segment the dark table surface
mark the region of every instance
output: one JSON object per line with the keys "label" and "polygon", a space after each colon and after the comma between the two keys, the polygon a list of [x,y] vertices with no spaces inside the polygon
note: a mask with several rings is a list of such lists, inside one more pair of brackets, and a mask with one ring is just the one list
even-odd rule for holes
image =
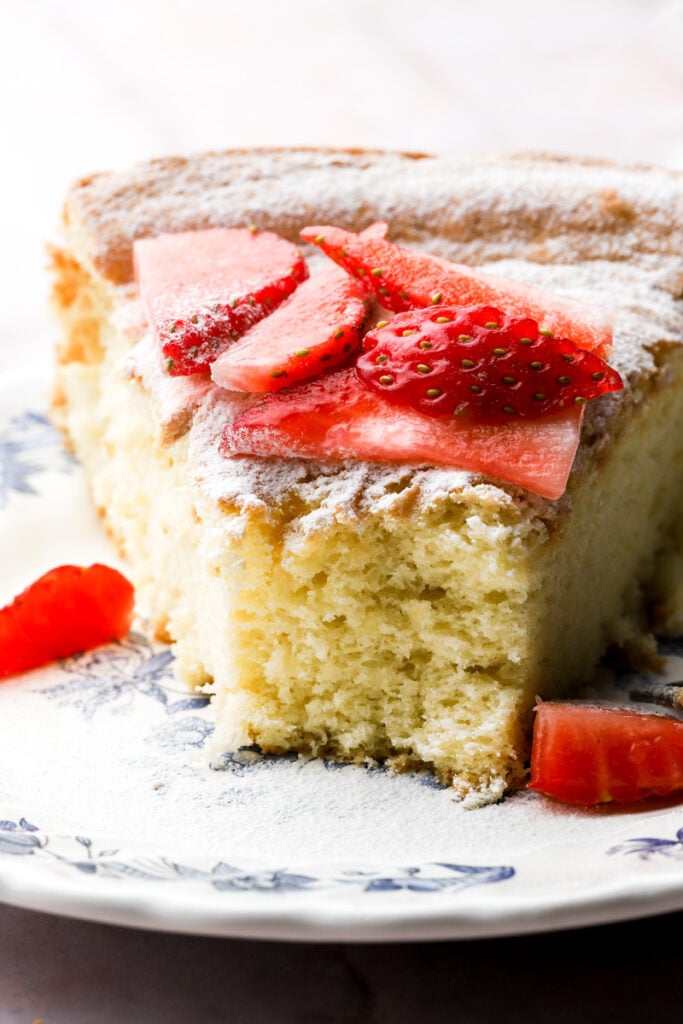
{"label": "dark table surface", "polygon": [[598,1024],[652,1021],[658,1024],[679,1024],[683,1019],[678,932],[683,916],[679,913],[611,925],[517,937],[471,941],[364,945],[256,942],[163,934],[82,922],[10,907],[0,907],[0,1023],[7,1024],[208,1024],[430,1024],[434,1022],[528,1024]]}

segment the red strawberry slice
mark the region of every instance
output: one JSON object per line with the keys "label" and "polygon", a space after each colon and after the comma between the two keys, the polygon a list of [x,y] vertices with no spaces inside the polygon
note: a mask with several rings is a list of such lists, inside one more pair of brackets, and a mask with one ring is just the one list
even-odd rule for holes
{"label": "red strawberry slice", "polygon": [[135,275],[147,317],[158,343],[166,371],[172,375],[186,375],[207,370],[219,354],[257,322],[272,312],[309,275],[302,256],[296,246],[272,233],[238,229],[215,228],[199,231],[182,232],[135,240],[134,246]]}
{"label": "red strawberry slice", "polygon": [[661,796],[683,789],[683,721],[661,715],[639,712],[630,708],[599,706],[583,703],[570,704],[543,702],[536,707],[532,751],[530,788],[563,801],[587,806],[610,801],[627,803],[655,795]]}
{"label": "red strawberry slice", "polygon": [[247,410],[225,429],[220,446],[223,454],[326,459],[350,459],[442,465],[492,476],[528,489],[544,497],[555,499],[563,494],[578,444],[582,411],[578,406],[537,421],[517,419],[498,425],[477,423],[453,416],[434,418],[407,407],[394,405],[362,384],[353,368],[346,368],[313,380],[292,389],[269,395]]}
{"label": "red strawberry slice", "polygon": [[607,392],[623,388],[619,374],[594,353],[581,350],[569,340],[541,334],[535,321],[529,318],[513,318],[488,305],[463,309],[440,306],[397,314],[390,323],[365,335],[364,352],[357,361],[358,376],[368,385],[394,403],[410,406],[430,416],[463,415],[471,419],[494,423],[516,418],[537,419],[571,406],[583,404]]}
{"label": "red strawberry slice", "polygon": [[332,259],[354,276],[360,277],[385,308],[395,312],[441,304],[454,306],[492,305],[505,309],[510,316],[531,316],[545,330],[570,339],[581,348],[606,354],[612,343],[611,325],[602,313],[588,310],[569,300],[524,283],[444,260],[432,255],[403,248],[382,238],[367,234],[357,235],[333,226],[306,227],[300,234],[303,239],[318,246]]}
{"label": "red strawberry slice", "polygon": [[54,569],[42,576],[0,611],[0,678],[25,671],[123,637],[128,633],[131,625],[134,601],[134,588],[120,572],[105,565],[95,564],[87,568],[67,564]]}
{"label": "red strawberry slice", "polygon": [[254,392],[276,391],[321,373],[346,361],[360,343],[360,329],[367,314],[367,301],[361,285],[336,267],[329,266],[310,278],[271,316],[257,324],[215,361],[211,371],[214,382],[226,388]]}

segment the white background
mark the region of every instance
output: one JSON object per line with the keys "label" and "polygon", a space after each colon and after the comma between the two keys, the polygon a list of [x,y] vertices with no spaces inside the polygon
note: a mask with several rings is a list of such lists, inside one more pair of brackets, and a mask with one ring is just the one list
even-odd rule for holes
{"label": "white background", "polygon": [[282,0],[23,0],[0,0],[0,184],[0,370],[49,335],[45,309],[44,244],[57,235],[62,198],[71,180],[97,170],[122,167],[150,156],[255,144],[352,145],[444,152],[543,149],[683,167],[683,2],[677,0]]}
{"label": "white background", "polygon": [[[444,0],[193,0],[0,0],[0,371],[27,361],[49,360],[54,330],[46,313],[45,243],[57,236],[62,198],[71,180],[98,169],[119,168],[151,156],[257,144],[351,145],[445,152],[540,149],[683,167],[683,3],[672,0]],[[672,981],[678,969],[655,921],[554,937],[422,947],[291,947],[160,936],[72,922],[0,908],[0,1023],[80,1024],[147,1021],[258,1024],[380,1024],[431,1021],[544,1021],[551,1005],[555,1022],[645,1018],[650,987],[657,993],[657,1021],[679,1020]],[[580,986],[556,967],[563,961],[579,968]],[[602,937],[614,954],[605,959]]]}

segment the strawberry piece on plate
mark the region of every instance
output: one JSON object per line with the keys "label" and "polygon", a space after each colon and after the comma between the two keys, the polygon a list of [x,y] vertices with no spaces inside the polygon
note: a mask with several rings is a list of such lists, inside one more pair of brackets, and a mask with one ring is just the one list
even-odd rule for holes
{"label": "strawberry piece on plate", "polygon": [[134,590],[129,581],[118,571],[102,564],[95,564],[87,568],[71,565],[60,566],[43,575],[0,611],[0,678],[25,671],[123,637],[130,631],[134,604]]}
{"label": "strawberry piece on plate", "polygon": [[293,385],[345,362],[360,345],[360,329],[368,312],[365,293],[359,283],[337,268],[330,265],[312,276],[271,316],[258,323],[216,360],[211,369],[213,381],[226,388],[251,392],[269,392]]}
{"label": "strawberry piece on plate", "polygon": [[491,305],[504,309],[508,315],[534,318],[542,329],[572,340],[578,347],[606,355],[612,343],[611,323],[604,313],[586,309],[578,304],[534,286],[445,260],[426,253],[406,249],[372,233],[355,234],[333,226],[306,227],[300,234],[303,239],[316,245],[350,274],[361,279],[383,307],[394,312],[439,305],[456,306]]}
{"label": "strawberry piece on plate", "polygon": [[361,380],[393,402],[412,407],[430,416],[463,415],[475,421],[500,422],[514,418],[540,418],[624,387],[619,374],[596,354],[579,349],[571,341],[540,333],[536,322],[529,318],[514,318],[489,305],[462,309],[439,306],[395,315],[390,323],[367,334],[357,366]]}
{"label": "strawberry piece on plate", "polygon": [[565,802],[588,806],[611,801],[629,803],[654,795],[663,796],[683,789],[683,721],[666,716],[641,712],[628,708],[566,703],[542,702],[536,706],[532,751],[530,788]]}
{"label": "strawberry piece on plate", "polygon": [[272,233],[235,228],[212,229],[166,234],[136,240],[134,244],[135,276],[148,321],[156,337],[166,371],[173,376],[206,371],[220,353],[284,301],[309,274],[303,258],[296,246]]}
{"label": "strawberry piece on plate", "polygon": [[539,420],[512,419],[500,424],[479,423],[451,415],[440,417],[426,416],[413,408],[395,405],[363,384],[353,368],[344,368],[284,391],[267,395],[225,428],[221,441],[222,454],[325,459],[353,459],[388,462],[428,463],[489,475],[526,488],[552,500],[563,494],[579,440],[582,408],[577,406]]}

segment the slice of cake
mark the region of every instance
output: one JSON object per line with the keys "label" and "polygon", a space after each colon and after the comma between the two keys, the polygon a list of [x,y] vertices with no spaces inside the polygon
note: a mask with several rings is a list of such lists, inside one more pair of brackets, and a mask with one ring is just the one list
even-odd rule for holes
{"label": "slice of cake", "polygon": [[[174,641],[178,675],[214,693],[216,751],[256,744],[263,750],[432,769],[472,803],[491,801],[524,781],[534,698],[562,695],[590,679],[600,658],[612,647],[641,658],[655,651],[647,616],[654,608],[660,629],[682,628],[680,581],[683,481],[683,179],[674,172],[529,156],[469,160],[384,153],[262,150],[153,161],[123,173],[99,174],[75,184],[66,202],[64,245],[53,252],[55,303],[62,321],[54,412],[83,464],[106,529],[129,562],[141,605],[149,610],[158,634]],[[176,378],[162,364],[134,283],[132,249],[135,238],[210,227],[257,227],[294,242],[309,224],[334,224],[358,232],[386,220],[392,241],[458,262],[479,266],[616,315],[611,361],[626,386],[588,405],[568,490],[554,501],[493,477],[417,461],[394,462],[226,455],[220,444],[226,428],[254,399],[215,385],[206,372]]]}

